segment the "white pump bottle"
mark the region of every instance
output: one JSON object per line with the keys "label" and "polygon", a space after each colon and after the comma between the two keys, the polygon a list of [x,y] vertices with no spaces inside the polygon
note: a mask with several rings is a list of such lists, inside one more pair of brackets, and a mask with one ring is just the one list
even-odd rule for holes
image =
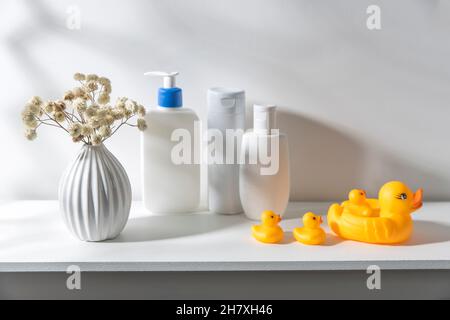
{"label": "white pump bottle", "polygon": [[290,168],[288,138],[277,129],[276,112],[276,106],[254,106],[254,130],[245,134],[243,140],[242,151],[245,164],[241,165],[240,174],[240,192],[241,200],[246,216],[252,220],[260,220],[263,212],[267,210],[273,211],[282,216],[283,216],[288,206],[290,194]]}
{"label": "white pump bottle", "polygon": [[199,123],[199,119],[194,111],[183,107],[182,89],[176,88],[176,77],[179,73],[153,72],[144,74],[157,77],[162,77],[165,85],[159,91],[159,107],[148,112],[146,118],[148,129],[142,133],[142,142],[141,146],[143,179],[143,195],[145,207],[153,213],[161,214],[180,213],[186,213],[195,211],[199,208],[201,183],[200,179],[200,135],[195,128]]}

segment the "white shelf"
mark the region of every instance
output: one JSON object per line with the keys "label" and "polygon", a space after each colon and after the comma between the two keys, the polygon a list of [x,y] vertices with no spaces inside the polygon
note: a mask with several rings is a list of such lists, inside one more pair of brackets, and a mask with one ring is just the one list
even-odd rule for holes
{"label": "white shelf", "polygon": [[[450,203],[429,203],[414,216],[416,229],[412,240],[401,246],[377,246],[341,240],[330,235],[326,247],[310,247],[294,242],[291,236],[282,245],[266,245],[256,242],[250,235],[251,222],[240,216],[218,216],[207,213],[171,216],[153,216],[145,211],[140,203],[134,203],[129,224],[117,240],[104,243],[83,243],[72,237],[66,229],[59,214],[57,202],[28,201],[24,202],[0,202],[0,272],[63,272],[71,265],[78,265],[85,271],[103,271],[107,272],[124,271],[136,272],[153,271],[207,271],[332,270],[364,270],[371,265],[377,265],[384,269],[400,269],[427,270],[450,269]],[[300,216],[309,210],[324,215],[330,203],[292,203],[282,224],[287,232],[300,225]]]}

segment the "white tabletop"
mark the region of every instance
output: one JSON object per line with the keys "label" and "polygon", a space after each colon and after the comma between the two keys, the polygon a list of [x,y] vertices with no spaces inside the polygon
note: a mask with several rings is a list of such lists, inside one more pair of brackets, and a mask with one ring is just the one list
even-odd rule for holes
{"label": "white tabletop", "polygon": [[[250,230],[253,223],[242,216],[219,216],[207,213],[166,216],[154,216],[147,212],[140,203],[134,203],[130,220],[122,235],[116,240],[103,243],[84,243],[74,238],[66,229],[59,214],[57,201],[29,201],[25,202],[0,202],[0,272],[57,272],[66,271],[68,266],[77,265],[84,271],[225,271],[308,270],[363,270],[372,265],[377,265],[383,269],[408,269],[423,270],[450,269],[450,203],[429,203],[419,212],[415,214],[415,234],[409,242],[400,246],[379,246],[341,240],[329,234],[327,245],[319,247],[310,247],[294,242],[291,236],[281,245],[264,245],[252,239]],[[292,203],[281,226],[288,232],[301,225],[300,217],[309,210],[325,216],[329,203]]]}

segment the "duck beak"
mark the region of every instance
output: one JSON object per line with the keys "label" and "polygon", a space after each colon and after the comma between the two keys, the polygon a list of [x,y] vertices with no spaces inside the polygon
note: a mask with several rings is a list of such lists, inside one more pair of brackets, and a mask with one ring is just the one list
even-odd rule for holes
{"label": "duck beak", "polygon": [[414,195],[413,204],[413,209],[416,210],[420,209],[423,205],[423,189],[419,189]]}
{"label": "duck beak", "polygon": [[278,222],[282,222],[282,217],[280,216],[278,216]]}
{"label": "duck beak", "polygon": [[319,219],[320,224],[323,224],[323,218],[321,215]]}

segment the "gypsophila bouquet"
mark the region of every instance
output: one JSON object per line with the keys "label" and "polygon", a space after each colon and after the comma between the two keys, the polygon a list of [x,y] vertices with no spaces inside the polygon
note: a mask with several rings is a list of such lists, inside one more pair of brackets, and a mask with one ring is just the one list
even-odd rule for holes
{"label": "gypsophila bouquet", "polygon": [[[88,145],[99,145],[111,137],[123,126],[135,127],[142,131],[148,127],[144,118],[146,110],[143,106],[134,101],[127,98],[119,98],[114,106],[110,106],[112,87],[109,79],[95,75],[86,75],[78,73],[73,76],[81,85],[65,93],[64,97],[60,100],[44,102],[40,97],[33,97],[27,104],[22,114],[22,119],[26,129],[25,137],[31,141],[37,138],[37,130],[42,126],[52,126],[63,130],[70,135],[75,143],[82,142]],[[133,117],[138,120],[132,122]]]}

